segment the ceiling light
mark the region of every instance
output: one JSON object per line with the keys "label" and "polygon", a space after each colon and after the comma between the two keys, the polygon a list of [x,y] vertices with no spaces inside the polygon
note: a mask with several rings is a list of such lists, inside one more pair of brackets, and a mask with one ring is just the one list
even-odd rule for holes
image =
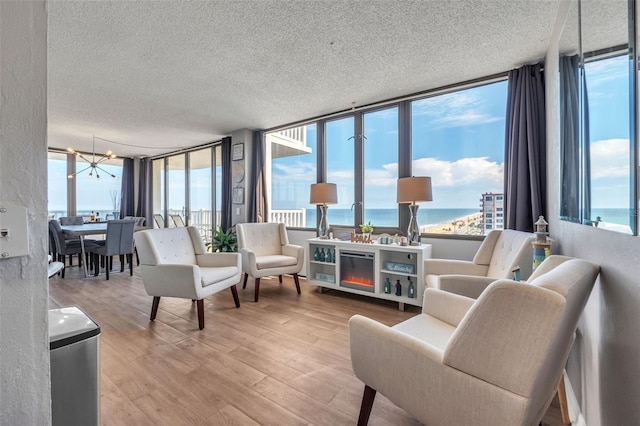
{"label": "ceiling light", "polygon": [[99,171],[102,171],[110,176],[115,179],[118,179],[118,177],[111,173],[100,167],[100,164],[110,159],[115,159],[116,155],[110,150],[109,150],[104,154],[96,161],[95,144],[95,140],[96,138],[94,134],[93,139],[93,144],[92,161],[90,161],[81,154],[70,147],[67,147],[67,152],[76,156],[89,163],[89,166],[68,176],[69,180],[73,178],[78,174],[83,172],[89,170],[88,178],[92,178],[95,173],[97,179],[100,179]]}

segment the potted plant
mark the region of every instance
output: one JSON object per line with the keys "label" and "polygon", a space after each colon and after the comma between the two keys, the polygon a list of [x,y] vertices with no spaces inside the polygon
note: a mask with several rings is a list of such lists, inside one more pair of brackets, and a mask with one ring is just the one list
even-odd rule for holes
{"label": "potted plant", "polygon": [[374,228],[370,221],[366,224],[360,224],[359,226],[361,230],[362,234],[371,236],[370,235],[373,233]]}
{"label": "potted plant", "polygon": [[237,241],[237,237],[234,226],[230,228],[226,231],[224,231],[219,227],[213,232],[212,241],[206,244],[209,251],[215,252],[237,252],[238,248]]}

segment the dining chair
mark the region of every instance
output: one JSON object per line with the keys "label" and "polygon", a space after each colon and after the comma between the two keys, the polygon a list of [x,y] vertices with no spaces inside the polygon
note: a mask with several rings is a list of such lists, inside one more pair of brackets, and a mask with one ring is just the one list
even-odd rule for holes
{"label": "dining chair", "polygon": [[[70,261],[70,266],[72,265],[71,256],[74,254],[78,254],[79,260],[79,266],[82,266],[82,249],[80,241],[70,240],[65,240],[65,235],[60,225],[57,220],[51,220],[49,223],[49,236],[53,253],[53,258],[63,263],[64,265],[65,256],[69,255]],[[88,253],[98,246],[94,241],[89,240],[85,240],[85,252]],[[61,275],[63,279],[65,275],[65,269],[61,269]],[[89,259],[85,259],[86,262]]]}
{"label": "dining chair", "polygon": [[165,228],[165,221],[162,215],[158,214],[154,214],[153,216],[156,227],[161,229],[164,228]]}
{"label": "dining chair", "polygon": [[124,260],[125,256],[129,263],[130,275],[133,275],[133,265],[132,258],[134,241],[133,236],[135,225],[135,220],[112,220],[107,223],[106,237],[103,244],[92,249],[94,268],[94,276],[98,275],[101,263],[99,257],[103,259],[105,268],[106,280],[109,280],[109,272],[112,266],[113,261],[112,256],[119,255],[121,263],[121,272],[124,272]]}
{"label": "dining chair", "polygon": [[84,224],[84,220],[82,216],[70,216],[68,217],[60,217],[60,225],[64,226],[71,225],[82,225]]}
{"label": "dining chair", "polygon": [[[126,216],[122,219],[127,220],[134,220],[135,222],[135,227],[142,227],[145,225],[146,219],[145,217],[127,216]],[[137,249],[135,245],[135,238],[134,240],[134,253],[136,257],[137,266],[140,266],[140,262],[139,255]]]}

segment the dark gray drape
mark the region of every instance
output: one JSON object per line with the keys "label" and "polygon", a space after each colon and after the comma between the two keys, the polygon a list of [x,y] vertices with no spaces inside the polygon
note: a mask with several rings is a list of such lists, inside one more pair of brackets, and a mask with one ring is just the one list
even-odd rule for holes
{"label": "dark gray drape", "polygon": [[579,67],[579,55],[561,57],[559,66],[560,72],[560,82],[559,86],[560,94],[560,121],[561,125],[560,142],[561,166],[561,194],[560,215],[562,219],[579,222],[580,218],[580,142]]}
{"label": "dark gray drape", "polygon": [[120,217],[131,216],[135,215],[134,183],[134,160],[130,158],[123,158],[123,164],[121,190],[120,213]]}
{"label": "dark gray drape", "polygon": [[540,63],[535,65],[527,65],[509,72],[506,120],[505,179],[506,220],[505,228],[533,232],[533,224],[539,215],[546,215],[546,153],[544,79]]}
{"label": "dark gray drape", "polygon": [[139,161],[139,179],[138,202],[135,216],[140,217],[145,217],[145,224],[152,226],[153,222],[152,217],[153,213],[152,192],[152,160],[145,158]]}
{"label": "dark gray drape", "polygon": [[582,135],[583,141],[581,145],[583,153],[583,172],[582,199],[583,197],[582,207],[583,211],[582,218],[589,220],[596,220],[591,218],[591,182],[590,147],[589,109],[587,83],[586,78],[587,77],[583,76],[582,83],[582,91],[581,95],[582,105]]}
{"label": "dark gray drape", "polygon": [[252,179],[247,188],[249,205],[248,206],[248,222],[268,222],[267,211],[266,184],[264,166],[265,168],[265,135],[263,131],[255,131],[253,134],[253,156],[251,160],[251,175]]}
{"label": "dark gray drape", "polygon": [[231,194],[232,192],[231,164],[231,137],[226,137],[221,140],[222,162],[222,180],[221,185],[222,189],[221,200],[221,220],[220,227],[225,231],[232,227],[232,214],[233,210]]}

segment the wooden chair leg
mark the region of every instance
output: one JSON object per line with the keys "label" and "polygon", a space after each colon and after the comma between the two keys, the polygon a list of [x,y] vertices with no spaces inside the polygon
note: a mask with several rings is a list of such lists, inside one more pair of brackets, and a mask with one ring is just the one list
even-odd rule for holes
{"label": "wooden chair leg", "polygon": [[365,385],[361,406],[360,412],[357,424],[359,426],[367,426],[376,394],[377,391],[367,385]]}
{"label": "wooden chair leg", "polygon": [[134,250],[136,257],[137,266],[140,266],[140,261],[139,256],[137,250],[137,248],[134,248]]}
{"label": "wooden chair leg", "polygon": [[282,284],[282,279],[283,281],[282,275],[280,275],[278,276],[279,280],[279,283]]}
{"label": "wooden chair leg", "polygon": [[124,272],[125,264],[125,255],[121,254],[119,256],[121,268],[120,267],[120,272]]}
{"label": "wooden chair leg", "polygon": [[299,281],[298,274],[296,273],[294,273],[293,276],[297,291],[297,294],[300,295],[301,293]]}
{"label": "wooden chair leg", "polygon": [[255,278],[255,287],[254,298],[254,302],[258,302],[259,294],[259,292],[260,278]]}
{"label": "wooden chair leg", "polygon": [[155,296],[153,297],[152,308],[150,317],[150,321],[154,321],[156,317],[158,308],[159,306],[160,298],[159,296]]}
{"label": "wooden chair leg", "polygon": [[246,273],[244,273],[243,287],[241,288],[245,289],[247,284],[248,276],[248,274]]}
{"label": "wooden chair leg", "polygon": [[239,299],[236,285],[234,285],[230,287],[232,293],[236,308],[238,308],[240,307],[240,303]]}
{"label": "wooden chair leg", "polygon": [[99,273],[102,261],[102,256],[95,254],[94,257],[94,266],[95,264],[94,271],[94,276],[98,276],[98,272]]}
{"label": "wooden chair leg", "polygon": [[105,259],[106,264],[105,269],[106,276],[106,280],[109,280],[109,272],[110,272],[113,260],[114,259],[110,256],[106,256],[106,261]]}
{"label": "wooden chair leg", "polygon": [[197,299],[197,304],[198,318],[199,328],[201,331],[204,327],[204,306],[203,299],[199,299],[198,301]]}
{"label": "wooden chair leg", "polygon": [[564,373],[563,373],[560,380],[557,392],[558,396],[561,414],[562,422],[570,426],[571,422],[569,414],[564,377]]}
{"label": "wooden chair leg", "polygon": [[127,254],[128,262],[129,262],[130,276],[134,275],[133,274],[133,255],[131,254]]}

